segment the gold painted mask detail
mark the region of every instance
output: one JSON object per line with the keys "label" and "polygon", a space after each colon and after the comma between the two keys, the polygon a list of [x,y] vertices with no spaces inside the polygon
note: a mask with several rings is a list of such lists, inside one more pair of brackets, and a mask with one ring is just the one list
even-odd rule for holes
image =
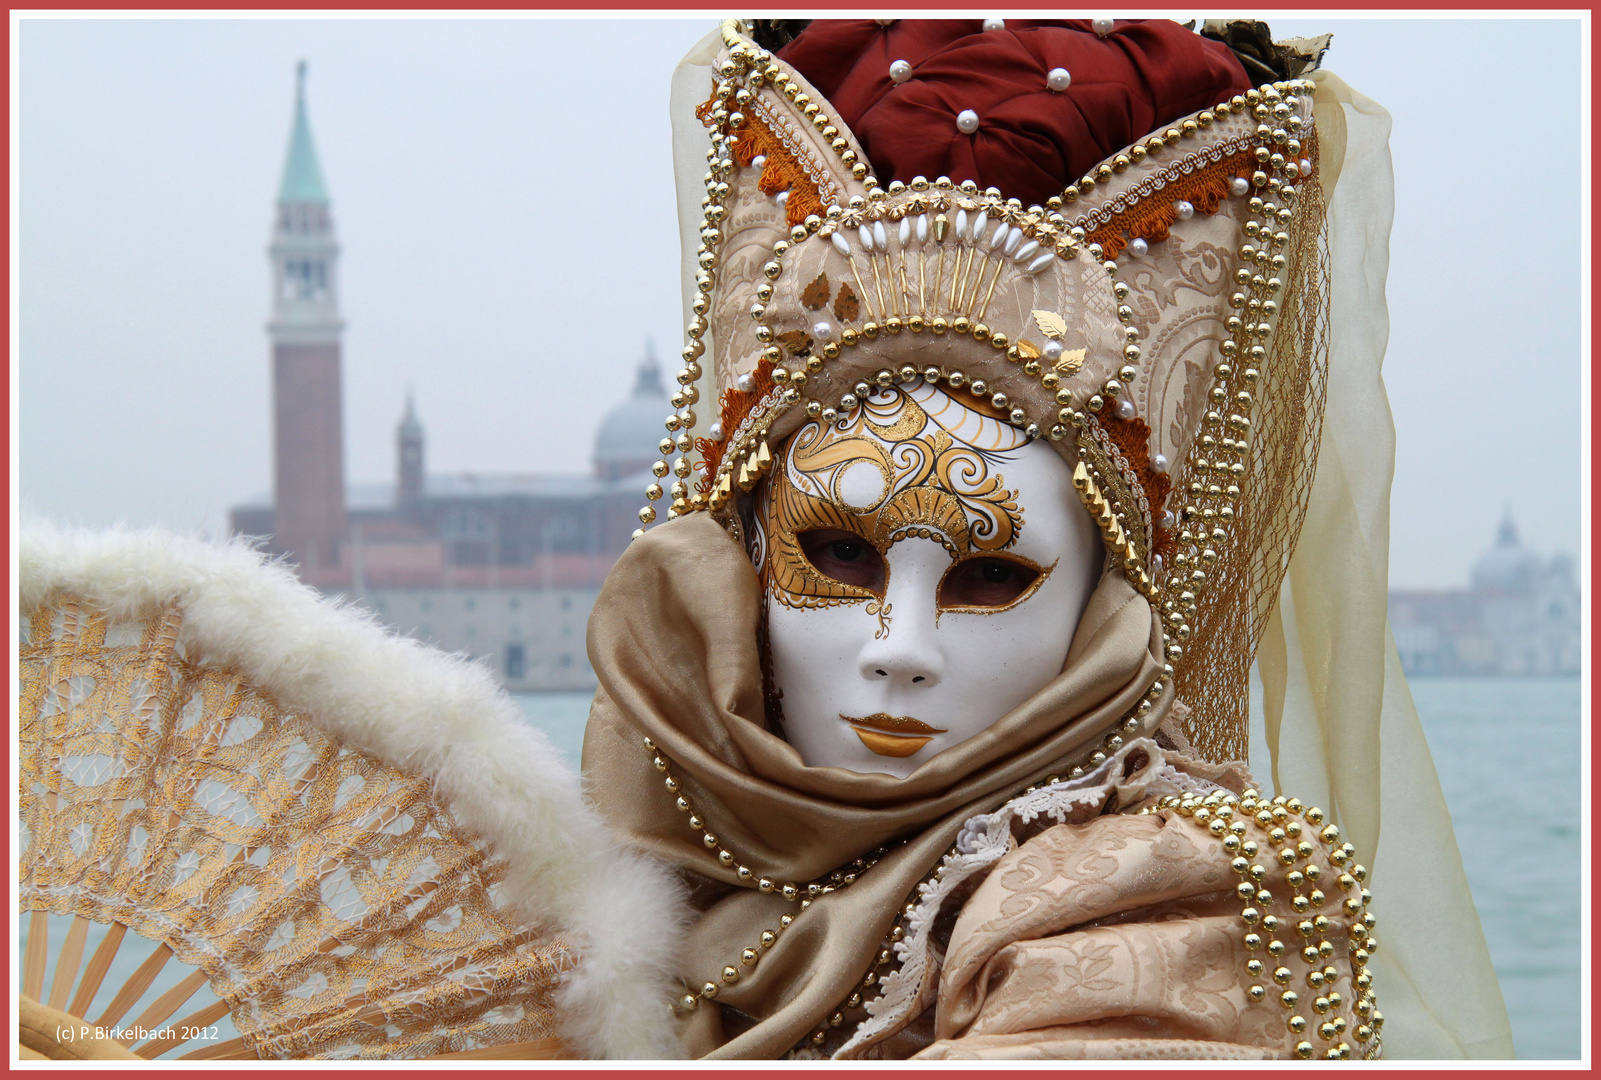
{"label": "gold painted mask detail", "polygon": [[779,602],[791,607],[812,608],[884,599],[878,590],[836,580],[818,571],[803,551],[799,536],[812,530],[837,530],[856,535],[883,555],[898,541],[916,536],[941,544],[957,562],[971,555],[1003,551],[1015,544],[1024,525],[1023,511],[1000,470],[1010,452],[1026,444],[1026,435],[1006,423],[961,404],[934,387],[918,384],[876,392],[833,425],[810,422],[792,436],[773,472],[767,495],[760,502],[769,549],[762,563],[764,583]]}

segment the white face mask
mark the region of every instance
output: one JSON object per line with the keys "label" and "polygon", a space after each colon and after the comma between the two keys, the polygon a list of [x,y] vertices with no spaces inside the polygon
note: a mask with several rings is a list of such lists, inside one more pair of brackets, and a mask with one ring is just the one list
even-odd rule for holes
{"label": "white face mask", "polygon": [[769,648],[786,737],[807,764],[906,776],[931,757],[981,732],[1057,676],[1103,561],[1100,533],[1072,488],[1070,468],[1049,445],[1028,443],[1021,432],[924,384],[878,392],[832,426],[808,423],[788,441],[758,502],[755,556],[767,590]]}

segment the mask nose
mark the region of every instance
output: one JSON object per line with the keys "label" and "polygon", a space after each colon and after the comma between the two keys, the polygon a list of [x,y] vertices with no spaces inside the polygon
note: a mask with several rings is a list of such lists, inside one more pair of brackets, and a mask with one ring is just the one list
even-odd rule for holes
{"label": "mask nose", "polygon": [[870,682],[884,682],[898,690],[928,689],[939,685],[943,675],[943,659],[938,650],[932,647],[932,634],[915,634],[898,626],[887,638],[876,640],[863,650],[860,659],[860,673]]}
{"label": "mask nose", "polygon": [[859,655],[859,672],[869,682],[887,683],[895,691],[927,690],[939,685],[945,672],[945,662],[936,627],[937,592],[942,572],[950,560],[941,547],[929,540],[916,539],[897,543],[889,555],[890,576],[885,598],[890,610],[886,633],[867,642]]}

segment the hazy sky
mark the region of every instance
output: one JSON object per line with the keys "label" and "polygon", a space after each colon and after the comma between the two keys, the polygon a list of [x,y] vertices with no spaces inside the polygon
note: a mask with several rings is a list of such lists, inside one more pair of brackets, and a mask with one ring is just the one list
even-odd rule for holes
{"label": "hazy sky", "polygon": [[[707,20],[22,20],[20,32],[20,493],[25,506],[85,524],[128,520],[221,532],[228,507],[271,489],[267,237],[290,124],[296,59],[309,61],[308,107],[342,245],[346,478],[360,482],[392,478],[395,427],[410,385],[427,431],[429,471],[586,472],[597,421],[625,393],[647,336],[672,365],[682,334],[666,88],[675,62],[714,24]],[[1392,331],[1385,368],[1399,440],[1391,541],[1393,584],[1460,584],[1509,504],[1530,547],[1578,553],[1580,541],[1580,23],[1575,20],[1275,21],[1277,36],[1335,32],[1327,66],[1393,112],[1397,202],[1389,291]]]}

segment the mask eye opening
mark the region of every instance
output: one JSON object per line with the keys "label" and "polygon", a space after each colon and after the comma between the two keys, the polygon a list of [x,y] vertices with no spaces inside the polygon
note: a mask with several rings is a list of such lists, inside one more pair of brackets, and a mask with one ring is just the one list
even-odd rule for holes
{"label": "mask eye opening", "polygon": [[883,555],[873,543],[856,532],[834,528],[810,529],[796,534],[795,541],[802,556],[816,574],[843,585],[867,591],[881,598],[887,585],[888,569]]}
{"label": "mask eye opening", "polygon": [[[985,614],[992,614],[1018,606],[1035,593],[1055,568],[1056,563],[1043,567],[1020,555],[996,553],[978,553],[952,562],[942,577],[937,592],[938,609],[942,612],[958,611]],[[998,568],[1010,576],[998,577],[991,573]]]}

